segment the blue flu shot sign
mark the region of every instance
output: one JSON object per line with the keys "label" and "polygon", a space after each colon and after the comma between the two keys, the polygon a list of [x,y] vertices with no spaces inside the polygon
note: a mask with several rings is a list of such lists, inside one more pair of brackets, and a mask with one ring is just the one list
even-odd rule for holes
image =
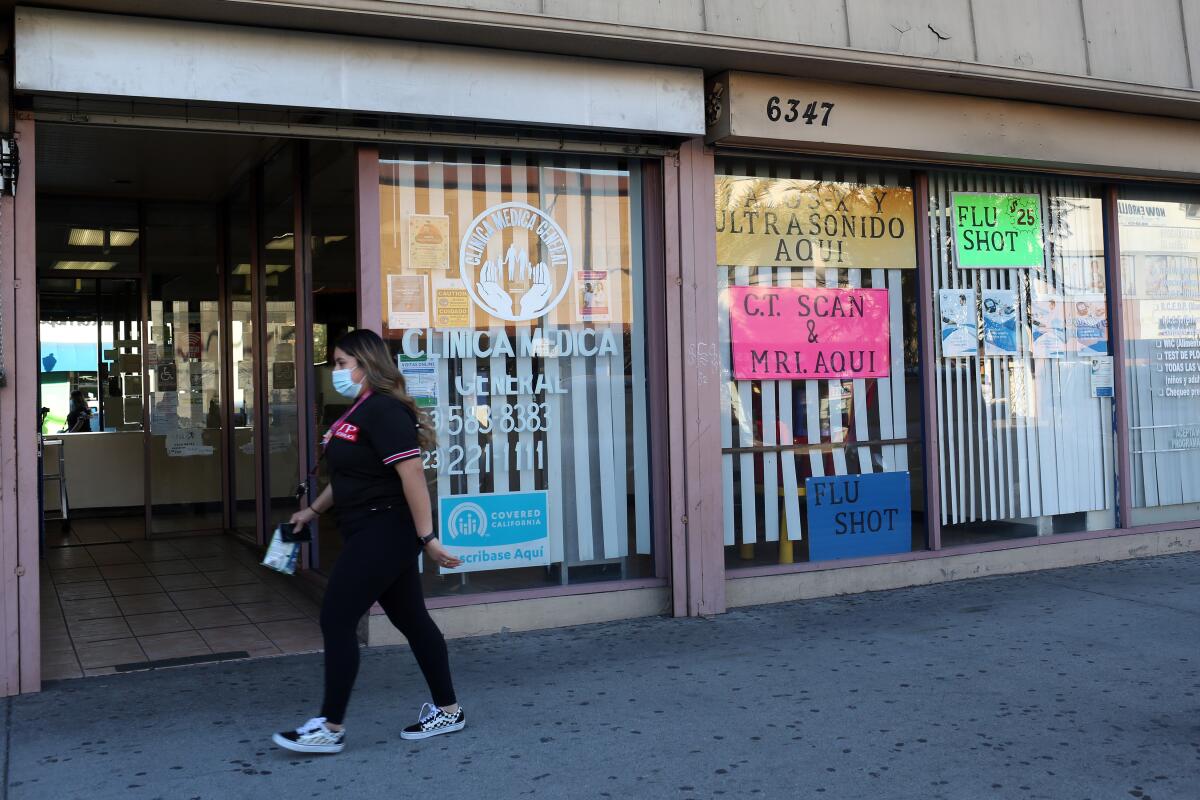
{"label": "blue flu shot sign", "polygon": [[909,476],[906,471],[872,474],[808,478],[805,485],[808,511],[810,560],[814,561],[875,556],[909,551],[911,547],[911,502]]}

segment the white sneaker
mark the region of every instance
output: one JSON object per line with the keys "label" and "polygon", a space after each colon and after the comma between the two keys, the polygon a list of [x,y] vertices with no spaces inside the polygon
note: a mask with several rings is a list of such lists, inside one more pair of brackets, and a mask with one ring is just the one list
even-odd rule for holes
{"label": "white sneaker", "polygon": [[451,714],[430,703],[425,703],[422,707],[418,722],[403,729],[400,735],[405,740],[416,740],[461,730],[465,727],[465,713],[461,705],[455,713]]}
{"label": "white sneaker", "polygon": [[276,745],[295,752],[332,754],[341,752],[344,747],[345,731],[334,731],[328,728],[324,717],[312,718],[298,729],[274,734],[272,738]]}

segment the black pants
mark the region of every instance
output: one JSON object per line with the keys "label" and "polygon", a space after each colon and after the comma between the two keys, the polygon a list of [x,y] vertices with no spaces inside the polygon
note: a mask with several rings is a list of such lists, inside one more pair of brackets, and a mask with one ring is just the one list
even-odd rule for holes
{"label": "black pants", "polygon": [[342,724],[359,665],[358,622],[377,600],[391,622],[408,640],[435,702],[439,707],[456,703],[444,637],[426,610],[417,565],[418,547],[407,508],[356,515],[340,521],[347,541],[330,574],[321,614],[321,625],[324,638],[325,690],[321,715],[334,724]]}

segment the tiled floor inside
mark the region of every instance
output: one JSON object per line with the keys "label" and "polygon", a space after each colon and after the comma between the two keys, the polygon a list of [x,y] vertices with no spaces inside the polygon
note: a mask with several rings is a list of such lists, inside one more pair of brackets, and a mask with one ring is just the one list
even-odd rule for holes
{"label": "tiled floor inside", "polygon": [[230,535],[204,536],[146,541],[140,530],[140,520],[76,520],[69,535],[47,528],[47,550],[42,566],[42,672],[44,681],[113,672],[116,666],[243,651],[252,657],[319,650],[322,644],[318,621],[319,607],[298,585],[300,578],[284,576],[261,567],[255,553]]}

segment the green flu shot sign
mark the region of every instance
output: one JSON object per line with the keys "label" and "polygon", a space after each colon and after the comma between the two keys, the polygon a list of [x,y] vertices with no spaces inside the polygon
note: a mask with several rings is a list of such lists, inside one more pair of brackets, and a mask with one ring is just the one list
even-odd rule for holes
{"label": "green flu shot sign", "polygon": [[990,193],[960,193],[953,193],[954,242],[957,263],[960,268],[1020,268],[1040,266],[1044,264],[1040,196],[1033,194]]}

